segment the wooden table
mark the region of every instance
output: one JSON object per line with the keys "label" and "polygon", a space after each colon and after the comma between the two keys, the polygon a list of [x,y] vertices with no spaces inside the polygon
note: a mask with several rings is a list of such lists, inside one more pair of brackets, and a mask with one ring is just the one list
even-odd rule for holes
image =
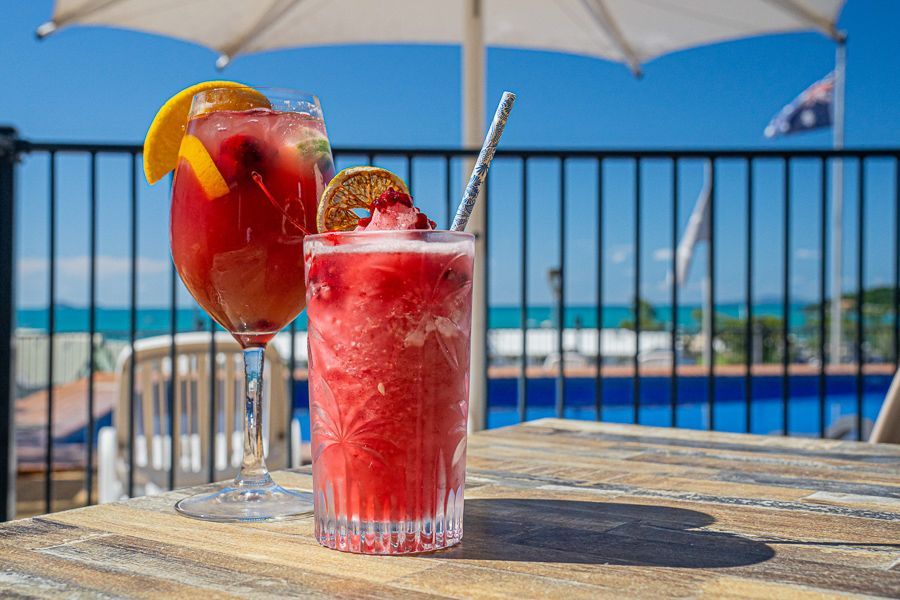
{"label": "wooden table", "polygon": [[[43,597],[74,596],[313,596],[376,597],[477,596],[589,598],[749,596],[763,598],[815,597],[842,593],[900,597],[900,446],[741,435],[544,419],[520,426],[480,433],[470,439],[464,544],[452,550],[412,557],[369,557],[344,554],[320,548],[313,539],[311,519],[271,524],[235,525],[210,524],[179,517],[171,506],[189,490],[8,523],[0,527],[0,593]],[[307,490],[312,486],[309,467],[275,474],[281,483]]]}

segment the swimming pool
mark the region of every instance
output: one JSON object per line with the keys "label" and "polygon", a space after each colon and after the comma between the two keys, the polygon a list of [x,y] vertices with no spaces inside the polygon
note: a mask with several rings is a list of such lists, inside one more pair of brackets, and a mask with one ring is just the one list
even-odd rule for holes
{"label": "swimming pool", "polygon": [[[753,376],[749,432],[763,434],[782,434],[782,380],[780,376]],[[788,431],[791,435],[818,435],[819,417],[818,377],[800,374],[789,378]],[[717,376],[715,384],[714,430],[740,432],[747,431],[743,376]],[[710,417],[707,402],[707,379],[703,377],[679,377],[678,382],[678,401],[675,422],[681,427],[707,429]],[[667,377],[642,377],[639,422],[644,425],[667,426],[671,424],[671,380]],[[826,429],[843,416],[856,414],[855,377],[851,375],[835,375],[826,377],[825,421]],[[602,420],[611,422],[633,423],[632,378],[603,379]],[[518,382],[513,379],[494,379],[489,382],[489,397],[488,428],[518,423],[516,404]],[[567,378],[565,412],[567,418],[596,419],[594,405],[595,383],[593,378]],[[554,415],[555,380],[551,378],[529,380],[527,420]],[[863,382],[863,416],[874,421],[890,383],[890,375],[867,375]]]}
{"label": "swimming pool", "polygon": [[[819,415],[818,377],[798,374],[789,378],[788,433],[799,436],[819,436]],[[750,408],[750,433],[779,434],[783,433],[782,410],[782,380],[780,376],[754,376],[752,382],[753,396]],[[736,432],[747,432],[743,376],[717,376],[715,384],[714,430]],[[706,401],[707,381],[705,377],[682,377],[678,378],[677,426],[686,428],[707,429],[710,416]],[[667,426],[671,424],[671,380],[667,377],[642,377],[639,422],[644,425]],[[493,428],[519,423],[517,408],[518,381],[513,378],[494,378],[489,380],[487,426]],[[843,417],[856,414],[856,383],[853,375],[830,375],[826,377],[825,426],[830,427]],[[619,423],[633,423],[632,378],[615,377],[603,379],[602,420]],[[565,418],[596,420],[594,378],[566,378]],[[529,378],[528,383],[528,406],[526,420],[555,416],[555,378]],[[863,380],[863,417],[873,422],[876,418],[891,380],[889,375],[866,375]],[[306,385],[298,385],[294,413],[300,418],[304,440],[309,438],[308,390]],[[849,434],[855,440],[855,428]]]}

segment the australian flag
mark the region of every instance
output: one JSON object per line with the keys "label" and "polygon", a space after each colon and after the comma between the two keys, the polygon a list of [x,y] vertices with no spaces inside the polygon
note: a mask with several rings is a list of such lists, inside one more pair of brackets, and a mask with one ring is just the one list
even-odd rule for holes
{"label": "australian flag", "polygon": [[766,128],[764,133],[768,139],[780,135],[786,135],[802,131],[831,126],[833,122],[832,110],[834,98],[834,72],[830,72],[827,76],[810,86],[775,116]]}

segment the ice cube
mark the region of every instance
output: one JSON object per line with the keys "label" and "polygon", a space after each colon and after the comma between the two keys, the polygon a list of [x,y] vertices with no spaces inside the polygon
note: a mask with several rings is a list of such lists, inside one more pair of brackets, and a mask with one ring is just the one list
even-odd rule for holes
{"label": "ice cube", "polygon": [[[302,144],[315,140],[323,140],[327,145],[327,138],[321,121],[313,120],[306,116],[293,113],[283,113],[278,115],[272,128],[271,133],[273,143],[297,148]],[[322,142],[317,142],[320,147]],[[326,151],[331,151],[329,146]]]}

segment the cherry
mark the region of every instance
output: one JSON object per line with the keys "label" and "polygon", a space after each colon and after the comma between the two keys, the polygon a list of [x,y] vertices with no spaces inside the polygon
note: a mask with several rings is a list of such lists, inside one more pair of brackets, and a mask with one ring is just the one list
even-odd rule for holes
{"label": "cherry", "polygon": [[425,214],[419,211],[416,215],[416,220],[414,228],[417,229],[424,230],[429,229],[429,220]]}
{"label": "cherry", "polygon": [[233,179],[249,179],[253,173],[264,175],[267,159],[263,146],[257,138],[244,134],[236,134],[225,139],[221,144],[219,156],[219,168],[226,180]]}

